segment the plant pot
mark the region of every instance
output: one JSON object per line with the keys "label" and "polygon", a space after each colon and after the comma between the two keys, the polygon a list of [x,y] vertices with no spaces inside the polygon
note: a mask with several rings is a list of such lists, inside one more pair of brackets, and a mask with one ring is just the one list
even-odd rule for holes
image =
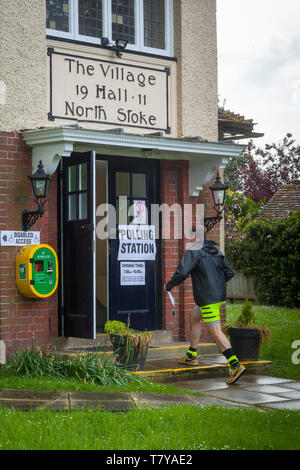
{"label": "plant pot", "polygon": [[127,343],[128,337],[125,335],[114,334],[110,334],[110,339],[113,348],[113,352],[117,354],[118,358],[117,357],[118,362],[126,366],[130,370],[144,370],[146,358],[148,350],[148,346],[140,353],[139,349],[132,346],[128,346]]}
{"label": "plant pot", "polygon": [[230,339],[231,344],[235,355],[237,356],[239,360],[258,360],[259,356],[261,341],[261,334],[258,330],[250,328],[232,328],[228,328],[228,332]]}

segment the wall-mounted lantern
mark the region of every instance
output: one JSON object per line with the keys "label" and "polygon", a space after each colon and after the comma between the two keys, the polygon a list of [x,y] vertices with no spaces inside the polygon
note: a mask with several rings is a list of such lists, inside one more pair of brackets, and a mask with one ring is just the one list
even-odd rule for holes
{"label": "wall-mounted lantern", "polygon": [[40,216],[41,218],[44,213],[44,205],[47,200],[47,198],[51,177],[45,173],[43,166],[42,161],[40,160],[37,171],[33,174],[27,176],[30,178],[35,199],[35,201],[38,207],[37,211],[30,211],[24,210],[22,214],[22,230],[27,232],[30,228],[37,220]]}
{"label": "wall-mounted lantern", "polygon": [[101,37],[101,45],[106,47],[111,50],[115,51],[117,57],[120,58],[122,57],[122,54],[126,48],[128,41],[126,40],[121,39],[117,39],[115,42],[115,44],[110,43],[109,39],[106,37]]}
{"label": "wall-mounted lantern", "polygon": [[229,187],[222,183],[219,174],[217,174],[215,183],[209,187],[212,193],[213,198],[214,202],[214,209],[216,212],[216,216],[210,216],[204,217],[204,224],[207,230],[207,232],[213,228],[216,224],[222,220],[222,213],[224,210],[225,199],[226,195],[226,191]]}

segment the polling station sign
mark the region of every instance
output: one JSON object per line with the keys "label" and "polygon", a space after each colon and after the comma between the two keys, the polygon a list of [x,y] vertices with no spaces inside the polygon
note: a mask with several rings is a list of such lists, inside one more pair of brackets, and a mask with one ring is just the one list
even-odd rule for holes
{"label": "polling station sign", "polygon": [[156,254],[155,229],[155,225],[118,225],[119,239],[118,261],[147,260],[155,260]]}

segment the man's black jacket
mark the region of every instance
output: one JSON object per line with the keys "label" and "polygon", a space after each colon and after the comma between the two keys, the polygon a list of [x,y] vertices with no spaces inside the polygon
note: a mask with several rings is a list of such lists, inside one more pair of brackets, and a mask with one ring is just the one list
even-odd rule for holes
{"label": "man's black jacket", "polygon": [[210,240],[206,240],[203,245],[198,242],[194,243],[185,253],[181,261],[171,279],[166,285],[166,290],[169,291],[174,287],[178,285],[186,279],[191,274],[192,280],[193,292],[195,303],[200,307],[214,303],[220,302],[226,300],[226,283],[235,275],[223,253],[216,248],[216,243]]}

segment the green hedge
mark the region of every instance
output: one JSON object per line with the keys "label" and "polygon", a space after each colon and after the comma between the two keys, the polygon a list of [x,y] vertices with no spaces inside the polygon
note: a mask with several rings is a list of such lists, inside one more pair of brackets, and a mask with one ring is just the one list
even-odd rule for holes
{"label": "green hedge", "polygon": [[236,240],[226,245],[226,255],[235,270],[239,270],[246,274],[254,274],[256,278],[254,288],[259,301],[266,304],[277,305],[282,305],[299,308],[300,306],[300,209],[279,220],[262,218],[248,224],[244,240]]}

